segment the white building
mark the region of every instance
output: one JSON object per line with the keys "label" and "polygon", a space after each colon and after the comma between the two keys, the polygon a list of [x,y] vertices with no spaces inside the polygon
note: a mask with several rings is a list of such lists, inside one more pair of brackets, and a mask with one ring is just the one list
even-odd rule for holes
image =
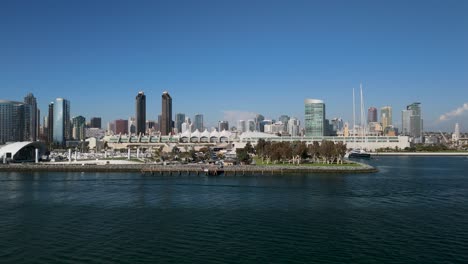
{"label": "white building", "polygon": [[300,128],[300,121],[297,119],[293,117],[288,122],[287,128],[287,132],[292,136],[299,136]]}

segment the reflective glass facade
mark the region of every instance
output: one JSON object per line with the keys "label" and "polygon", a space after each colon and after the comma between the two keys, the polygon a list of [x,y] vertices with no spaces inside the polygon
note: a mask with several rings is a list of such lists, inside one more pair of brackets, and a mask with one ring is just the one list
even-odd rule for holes
{"label": "reflective glass facade", "polygon": [[305,102],[305,136],[326,136],[325,117],[326,114],[325,109],[325,105],[322,100],[306,99]]}

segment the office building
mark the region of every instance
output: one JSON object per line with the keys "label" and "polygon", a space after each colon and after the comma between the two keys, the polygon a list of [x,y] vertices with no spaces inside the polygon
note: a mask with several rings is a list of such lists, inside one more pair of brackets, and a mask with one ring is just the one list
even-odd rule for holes
{"label": "office building", "polygon": [[251,131],[252,132],[256,130],[256,127],[255,120],[251,119],[250,118],[247,122],[247,127],[248,131]]}
{"label": "office building", "polygon": [[408,136],[410,135],[410,122],[412,111],[410,110],[402,110],[402,118],[401,131],[401,135]]}
{"label": "office building", "polygon": [[74,140],[84,140],[86,136],[85,131],[86,121],[85,117],[81,116],[77,116],[77,117],[72,118],[72,123],[73,129],[72,136]]}
{"label": "office building", "polygon": [[410,112],[409,121],[409,136],[415,138],[422,139],[423,125],[423,121],[421,117],[421,103],[417,102],[416,102],[407,106],[407,110],[411,111]]}
{"label": "office building", "polygon": [[224,130],[228,131],[229,129],[229,125],[228,121],[219,121],[218,124],[218,131],[221,132]]}
{"label": "office building", "polygon": [[194,124],[193,122],[194,130],[198,130],[197,129],[201,132],[204,131],[203,115],[201,114],[196,114],[194,118]]}
{"label": "office building", "polygon": [[260,132],[264,132],[264,124],[262,123],[265,119],[265,117],[263,115],[259,114],[257,114],[255,118],[256,128],[256,130]]}
{"label": "office building", "polygon": [[136,125],[135,123],[136,129],[135,134],[138,135],[144,135],[146,130],[146,126],[145,128],[146,122],[146,97],[142,91],[141,90],[136,97]]}
{"label": "office building", "polygon": [[129,132],[129,122],[128,120],[118,119],[119,120],[115,120],[115,134],[120,135],[128,134]]}
{"label": "office building", "polygon": [[287,131],[290,136],[299,136],[300,128],[300,121],[296,118],[292,117],[294,118],[290,118],[287,125]]}
{"label": "office building", "polygon": [[377,108],[373,107],[371,107],[368,109],[367,122],[368,124],[376,122],[378,122],[377,115]]}
{"label": "office building", "polygon": [[67,140],[69,140],[72,138],[70,118],[70,102],[63,98],[58,98],[54,101],[53,108],[53,142],[58,145],[64,146]]}
{"label": "office building", "polygon": [[392,118],[392,107],[388,106],[386,106],[381,108],[381,120],[382,126],[384,129],[393,125]]}
{"label": "office building", "polygon": [[241,133],[246,132],[247,130],[246,121],[244,120],[239,120],[237,126],[237,131]]}
{"label": "office building", "polygon": [[324,102],[322,100],[312,99],[305,99],[304,103],[305,105],[305,132],[306,136],[325,136],[327,128],[326,129],[325,115],[326,115]]}
{"label": "office building", "polygon": [[128,132],[130,135],[135,134],[136,134],[136,119],[134,117],[130,117],[128,121]]}
{"label": "office building", "polygon": [[101,119],[102,121],[101,117],[92,117],[90,121],[90,128],[97,128],[101,129]]}
{"label": "office building", "polygon": [[26,123],[26,129],[25,133],[26,133],[25,137],[29,139],[28,140],[32,141],[36,141],[38,137],[39,133],[39,118],[40,118],[37,105],[37,101],[35,97],[34,97],[32,93],[29,93],[24,99],[24,103],[28,105],[29,105],[29,122]]}
{"label": "office building", "polygon": [[278,121],[282,122],[283,124],[287,125],[289,120],[290,120],[290,117],[287,115],[281,115],[278,119]]}
{"label": "office building", "polygon": [[0,100],[0,144],[3,144],[7,142],[26,141],[30,141],[30,128],[28,125],[30,122],[30,114],[31,112],[30,105],[20,102],[10,101],[4,100]]}
{"label": "office building", "polygon": [[48,144],[52,144],[53,142],[53,131],[54,111],[53,113],[54,106],[54,102],[52,102],[48,105],[48,109],[47,128],[47,142]]}
{"label": "office building", "polygon": [[164,91],[162,95],[162,109],[161,120],[159,124],[160,126],[161,135],[170,135],[172,131],[172,122],[173,124],[172,117],[172,99],[168,92]]}
{"label": "office building", "polygon": [[175,128],[177,129],[177,133],[181,133],[182,129],[182,124],[184,123],[185,119],[185,114],[183,113],[177,113],[175,116]]}
{"label": "office building", "polygon": [[186,131],[193,132],[193,128],[190,118],[186,117],[184,122],[181,127],[181,133],[185,133]]}

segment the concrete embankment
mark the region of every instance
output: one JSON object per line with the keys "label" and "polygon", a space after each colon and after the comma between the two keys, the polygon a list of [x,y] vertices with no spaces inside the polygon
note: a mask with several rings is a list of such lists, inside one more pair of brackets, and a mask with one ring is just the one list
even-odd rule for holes
{"label": "concrete embankment", "polygon": [[217,175],[221,174],[230,175],[262,174],[277,174],[300,173],[370,173],[378,170],[370,165],[364,164],[345,166],[309,166],[305,165],[293,166],[287,166],[275,165],[267,166],[245,165],[228,166],[221,168],[215,166],[201,165],[167,165],[169,166],[146,164],[107,164],[103,165],[91,164],[59,164],[61,165],[44,163],[34,164],[28,164],[14,164],[0,165],[0,171],[7,172],[127,172],[138,173],[161,174],[205,174]]}

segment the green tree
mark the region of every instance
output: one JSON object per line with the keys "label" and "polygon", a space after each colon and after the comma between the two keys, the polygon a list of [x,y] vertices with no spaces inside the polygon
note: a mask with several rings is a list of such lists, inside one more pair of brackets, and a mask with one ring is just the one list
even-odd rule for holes
{"label": "green tree", "polygon": [[242,149],[238,148],[237,150],[236,148],[236,153],[238,161],[244,164],[250,164],[251,160],[250,156],[246,149],[244,148]]}

